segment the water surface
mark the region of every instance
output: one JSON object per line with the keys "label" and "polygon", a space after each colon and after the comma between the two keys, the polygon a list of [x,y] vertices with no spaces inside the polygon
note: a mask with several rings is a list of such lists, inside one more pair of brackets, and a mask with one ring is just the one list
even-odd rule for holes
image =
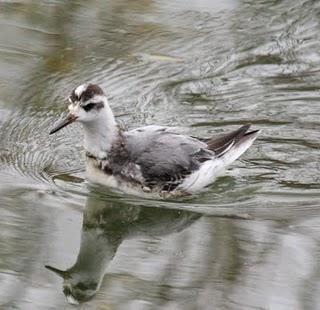
{"label": "water surface", "polygon": [[[93,298],[78,307],[85,309],[319,309],[320,251],[320,112],[319,1],[264,1],[260,0],[196,1],[141,0],[135,1],[98,1],[0,1],[0,178],[0,309],[74,309],[66,300],[62,291],[62,279],[43,267],[48,264],[65,271],[73,266],[80,278],[89,277],[91,282],[102,280],[101,287]],[[105,90],[118,121],[124,129],[149,124],[180,126],[184,132],[197,136],[209,136],[248,123],[264,132],[248,152],[204,194],[174,201],[151,201],[112,192],[102,187],[92,187],[84,179],[84,158],[81,127],[75,124],[52,136],[47,134],[65,109],[64,99],[75,86],[88,81],[100,84]]]}

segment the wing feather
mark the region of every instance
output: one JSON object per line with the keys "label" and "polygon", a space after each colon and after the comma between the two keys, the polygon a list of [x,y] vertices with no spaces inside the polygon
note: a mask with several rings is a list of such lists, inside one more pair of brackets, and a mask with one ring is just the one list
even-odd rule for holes
{"label": "wing feather", "polygon": [[[150,128],[146,127],[136,131],[129,132],[127,143],[131,159],[138,165],[148,187],[157,186],[162,186],[164,190],[170,191],[177,187],[186,177],[199,168],[204,161],[211,159],[214,155],[213,151],[208,150],[206,144],[194,138],[188,136],[177,134],[168,130],[164,130],[162,127]],[[144,137],[143,141],[140,140]]]}

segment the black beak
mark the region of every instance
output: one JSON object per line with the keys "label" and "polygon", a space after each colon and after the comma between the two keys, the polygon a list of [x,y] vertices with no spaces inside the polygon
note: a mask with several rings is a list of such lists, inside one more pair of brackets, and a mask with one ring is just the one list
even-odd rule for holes
{"label": "black beak", "polygon": [[45,265],[45,269],[46,268],[51,271],[53,272],[64,279],[69,278],[70,276],[68,272],[69,271],[64,271],[48,265]]}
{"label": "black beak", "polygon": [[51,135],[51,134],[55,133],[61,129],[74,122],[78,117],[72,114],[68,114],[66,118],[60,122],[51,130],[49,134]]}

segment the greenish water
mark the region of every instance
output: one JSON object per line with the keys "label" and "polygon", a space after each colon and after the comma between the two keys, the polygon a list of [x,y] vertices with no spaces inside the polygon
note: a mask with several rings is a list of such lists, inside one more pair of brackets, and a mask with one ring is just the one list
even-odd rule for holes
{"label": "greenish water", "polygon": [[[43,267],[47,264],[70,272],[78,282],[79,291],[102,280],[101,286],[90,300],[80,305],[79,309],[289,309],[319,309],[320,251],[320,85],[320,3],[316,1],[209,0],[195,1],[144,0],[130,1],[0,1],[0,309],[75,309],[64,299],[62,279]],[[250,150],[204,194],[170,202],[146,200],[111,192],[104,187],[92,187],[85,181],[81,127],[75,124],[53,136],[47,134],[65,109],[64,100],[74,87],[89,80],[104,87],[121,126],[129,128],[149,124],[180,126],[184,132],[199,136],[208,136],[248,123],[264,131]]]}

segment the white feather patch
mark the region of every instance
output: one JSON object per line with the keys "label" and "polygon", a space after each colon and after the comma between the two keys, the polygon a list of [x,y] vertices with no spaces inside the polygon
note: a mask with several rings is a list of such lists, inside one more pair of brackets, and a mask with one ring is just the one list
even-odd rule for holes
{"label": "white feather patch", "polygon": [[215,158],[205,162],[201,165],[199,170],[196,171],[186,178],[183,182],[177,189],[191,193],[198,192],[208,185],[214,181],[214,180],[224,168],[225,164],[221,158]]}
{"label": "white feather patch", "polygon": [[79,305],[79,302],[71,295],[67,295],[66,298],[67,298],[67,302],[70,304],[75,305]]}
{"label": "white feather patch", "polygon": [[83,92],[85,91],[88,86],[88,84],[86,83],[84,84],[83,84],[79,86],[75,89],[75,94],[78,96],[76,97],[80,97]]}
{"label": "white feather patch", "polygon": [[251,146],[253,142],[256,138],[259,133],[258,131],[257,133],[253,134],[246,139],[242,142],[235,145],[231,144],[231,148],[228,147],[228,151],[223,153],[225,154],[218,158],[214,158],[205,162],[201,165],[199,170],[196,171],[186,178],[183,182],[178,188],[180,190],[185,191],[189,193],[194,193],[200,191],[213,182],[224,170],[228,166],[238,158]]}

